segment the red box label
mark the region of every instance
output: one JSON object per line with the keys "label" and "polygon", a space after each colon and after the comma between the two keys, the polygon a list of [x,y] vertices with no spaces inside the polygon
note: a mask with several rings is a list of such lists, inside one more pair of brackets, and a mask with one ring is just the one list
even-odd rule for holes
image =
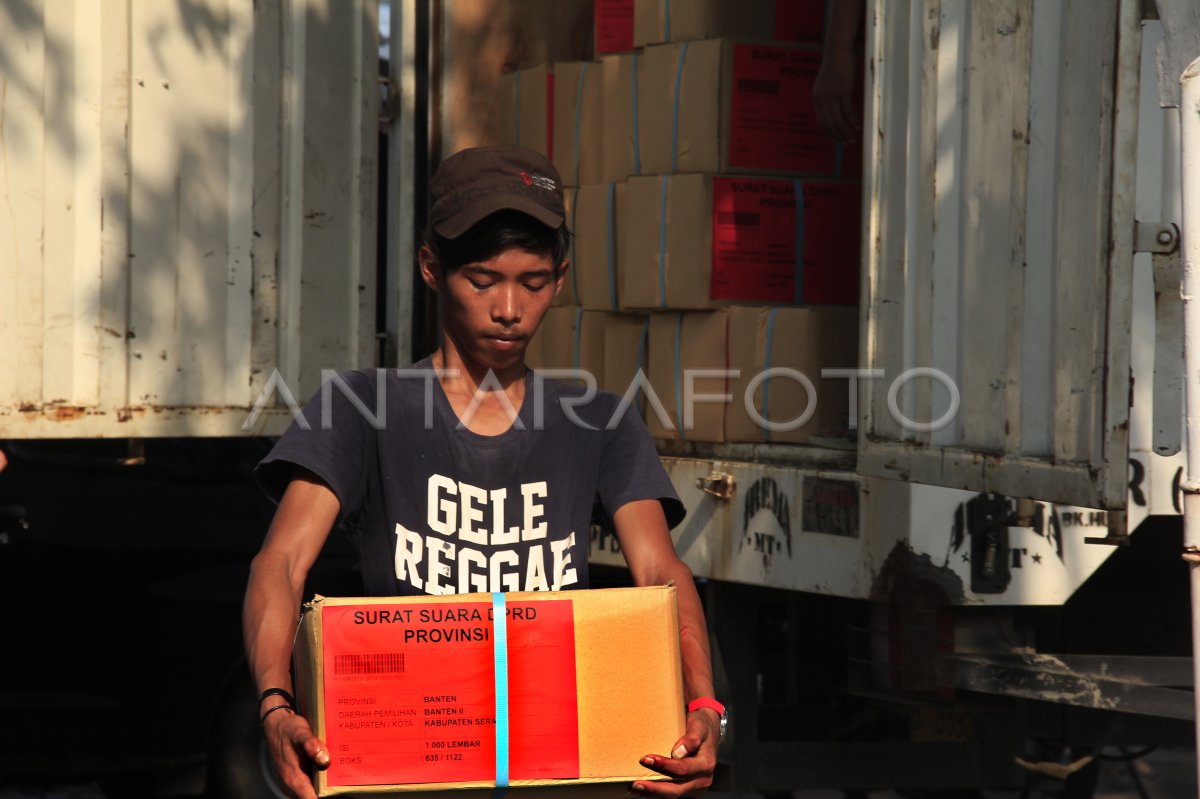
{"label": "red box label", "polygon": [[839,145],[823,133],[817,124],[812,97],[814,81],[821,62],[821,51],[740,44],[734,46],[728,153],[729,164],[734,169],[765,169],[836,176],[861,174],[861,142]]}
{"label": "red box label", "polygon": [[824,24],[825,0],[775,0],[774,9],[774,39],[781,41],[802,41],[819,43],[823,40]]}
{"label": "red box label", "polygon": [[595,0],[594,9],[594,16],[596,51],[597,56],[608,53],[633,51],[634,47],[634,0]]}
{"label": "red box label", "polygon": [[[799,181],[803,191],[802,214],[796,212],[795,181],[713,178],[713,245],[710,295],[712,299],[747,302],[852,305],[858,302],[858,277],[860,242],[860,185]],[[797,246],[803,247],[802,267],[797,284]]]}
{"label": "red box label", "polygon": [[[322,609],[326,742],[333,758],[326,775],[331,786],[492,781],[496,774],[496,702],[492,605],[483,601],[466,603],[327,606]],[[579,774],[573,607],[570,600],[553,600],[507,606],[510,780],[576,778]]]}

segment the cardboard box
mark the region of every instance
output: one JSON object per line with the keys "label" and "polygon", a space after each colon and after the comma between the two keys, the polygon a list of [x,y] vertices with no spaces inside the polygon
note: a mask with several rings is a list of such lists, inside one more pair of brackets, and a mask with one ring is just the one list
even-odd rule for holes
{"label": "cardboard box", "polygon": [[603,78],[600,62],[562,62],[554,64],[553,141],[553,160],[565,185],[578,186],[599,183],[602,171]]}
{"label": "cardboard box", "polygon": [[547,312],[538,331],[527,350],[526,363],[532,368],[540,370],[557,369],[578,369],[593,375],[598,385],[603,384],[604,356],[603,313],[575,307],[551,307]]}
{"label": "cardboard box", "polygon": [[[858,363],[858,312],[857,308],[813,307],[805,308],[757,308],[750,312],[730,315],[730,364],[742,374],[732,380],[733,403],[729,406],[725,424],[728,442],[760,442],[815,443],[815,439],[845,440],[849,425],[849,384],[847,378],[822,378],[821,371],[827,368],[855,369]],[[812,395],[799,374],[810,382]],[[764,374],[769,369],[790,371]],[[808,421],[797,424],[805,414]],[[753,407],[756,419],[746,407]]]}
{"label": "cardboard box", "polygon": [[594,28],[595,34],[594,51],[597,56],[609,53],[626,52],[634,49],[634,32],[635,0],[594,0]]}
{"label": "cardboard box", "polygon": [[[647,380],[649,365],[649,315],[633,313],[606,313],[604,317],[604,381],[599,385],[602,389],[623,395],[633,383],[636,374],[640,369]],[[644,395],[640,395],[634,406],[640,410],[644,403]]]}
{"label": "cardboard box", "polygon": [[[682,687],[675,589],[663,587],[505,594],[503,615],[495,612],[492,594],[473,594],[403,598],[317,598],[306,606],[295,645],[296,687],[301,708],[332,753],[333,763],[313,778],[319,797],[352,793],[365,796],[431,791],[454,797],[490,797],[497,777],[496,740],[504,737],[504,716],[497,713],[497,692],[507,700],[509,796],[543,797],[578,795],[582,784],[602,789],[597,795],[625,796],[630,781],[658,777],[638,763],[649,752],[667,752],[683,731]],[[507,678],[496,670],[496,617],[505,619]]]}
{"label": "cardboard box", "polygon": [[638,70],[639,104],[655,113],[640,113],[638,118],[642,168],[645,174],[689,172],[857,177],[862,173],[862,142],[836,143],[819,129],[811,95],[822,54],[814,45],[765,44],[726,38],[647,47]]}
{"label": "cardboard box", "polygon": [[[727,402],[698,401],[698,395],[730,394],[731,381],[726,377],[701,376],[700,370],[711,372],[729,369],[727,337],[730,312],[739,313],[741,308],[707,312],[652,313],[650,317],[649,347],[649,381],[655,396],[647,399],[646,424],[652,436],[658,438],[721,442],[725,440],[725,409]],[[692,372],[692,390],[688,389],[688,372]]]}
{"label": "cardboard box", "polygon": [[713,38],[723,36],[740,36],[791,42],[805,41],[819,43],[823,36],[825,0],[741,0],[735,3],[728,0],[637,0],[634,20],[633,41],[637,47],[668,42]]}
{"label": "cardboard box", "polygon": [[575,258],[565,279],[572,284],[578,304],[587,309],[613,311],[620,309],[620,216],[625,194],[624,182],[579,187],[574,222],[575,241],[574,246]]}
{"label": "cardboard box", "polygon": [[549,65],[540,65],[535,67],[502,75],[498,83],[497,122],[497,133],[500,143],[521,145],[536,150],[553,160],[554,128],[554,73]]}
{"label": "cardboard box", "polygon": [[[623,309],[704,309],[736,303],[857,305],[859,297],[861,185],[847,182],[685,175],[632,177],[626,182],[621,229],[622,254],[618,262],[619,303]],[[803,203],[797,208],[796,187],[803,193]]]}
{"label": "cardboard box", "polygon": [[602,169],[600,182],[622,181],[628,176],[641,174],[640,139],[638,132],[638,94],[637,85],[640,57],[638,53],[606,55],[601,60],[602,67],[604,120],[602,131]]}
{"label": "cardboard box", "polygon": [[[649,403],[646,409],[647,426],[654,437],[700,441],[819,443],[814,439],[843,437],[848,427],[848,386],[846,378],[821,378],[822,368],[855,368],[857,361],[857,308],[794,308],[734,307],[710,312],[652,313],[650,328],[650,383],[665,412],[666,424]],[[808,412],[810,395],[798,372],[810,381],[816,404],[802,425],[796,423]],[[764,427],[746,408],[747,401],[759,417],[783,429]],[[763,375],[767,369],[790,369]]]}

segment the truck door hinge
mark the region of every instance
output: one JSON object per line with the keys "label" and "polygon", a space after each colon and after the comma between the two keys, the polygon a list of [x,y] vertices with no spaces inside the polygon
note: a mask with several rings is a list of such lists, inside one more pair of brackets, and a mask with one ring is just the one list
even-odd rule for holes
{"label": "truck door hinge", "polygon": [[1147,222],[1135,221],[1134,252],[1142,252],[1164,254],[1173,252],[1179,247],[1179,229],[1174,223]]}
{"label": "truck door hinge", "polygon": [[697,478],[696,483],[697,488],[720,499],[727,500],[731,499],[735,491],[736,485],[733,475],[721,472],[714,472],[703,478]]}

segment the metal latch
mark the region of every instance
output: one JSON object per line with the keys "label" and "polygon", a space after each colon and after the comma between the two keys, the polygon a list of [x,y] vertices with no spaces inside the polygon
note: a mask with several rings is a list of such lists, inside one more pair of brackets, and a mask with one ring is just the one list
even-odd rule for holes
{"label": "metal latch", "polygon": [[1142,252],[1164,254],[1173,252],[1179,247],[1179,229],[1174,223],[1135,222],[1134,252]]}
{"label": "metal latch", "polygon": [[721,472],[714,472],[703,478],[697,478],[696,483],[697,488],[720,499],[727,500],[731,499],[734,493],[736,485],[735,480],[732,474]]}

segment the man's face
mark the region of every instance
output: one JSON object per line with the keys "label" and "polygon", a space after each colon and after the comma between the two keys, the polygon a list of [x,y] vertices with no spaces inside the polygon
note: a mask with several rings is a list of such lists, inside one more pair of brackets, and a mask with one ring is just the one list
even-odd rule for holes
{"label": "man's face", "polygon": [[486,261],[467,264],[448,273],[442,272],[439,290],[442,295],[445,331],[454,340],[464,360],[497,371],[523,364],[525,349],[562,284],[562,270],[556,271],[549,257],[511,248]]}

